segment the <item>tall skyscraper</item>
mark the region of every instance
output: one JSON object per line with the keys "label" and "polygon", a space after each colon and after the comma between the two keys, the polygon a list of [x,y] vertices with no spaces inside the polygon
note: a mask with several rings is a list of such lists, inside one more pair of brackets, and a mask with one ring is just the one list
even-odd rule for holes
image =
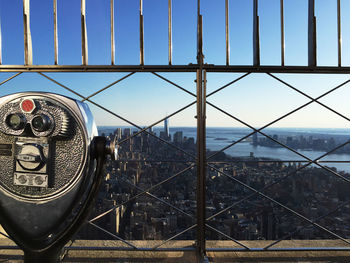
{"label": "tall skyscraper", "polygon": [[168,119],[167,117],[164,121],[164,132],[166,137],[169,138],[169,126]]}
{"label": "tall skyscraper", "polygon": [[164,121],[164,130],[162,131],[160,131],[160,138],[165,140],[167,141],[171,141],[171,139],[169,131],[169,126],[168,119],[167,117]]}

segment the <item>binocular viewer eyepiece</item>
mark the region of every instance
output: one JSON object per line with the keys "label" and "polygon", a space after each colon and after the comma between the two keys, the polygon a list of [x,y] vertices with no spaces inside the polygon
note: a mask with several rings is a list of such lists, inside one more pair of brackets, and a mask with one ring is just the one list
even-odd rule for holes
{"label": "binocular viewer eyepiece", "polygon": [[117,156],[115,141],[108,142],[105,137],[99,137],[95,123],[87,104],[58,94],[28,92],[9,95],[0,98],[0,223],[15,242],[24,250],[26,262],[57,262],[59,253],[62,248],[83,222],[91,206],[99,188],[106,156],[111,155],[113,159]]}

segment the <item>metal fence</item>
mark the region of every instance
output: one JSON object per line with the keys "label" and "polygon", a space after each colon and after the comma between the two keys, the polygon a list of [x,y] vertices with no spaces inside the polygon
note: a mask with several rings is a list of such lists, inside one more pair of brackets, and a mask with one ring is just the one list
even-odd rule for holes
{"label": "metal fence", "polygon": [[[319,96],[311,96],[287,81],[277,73],[326,74],[349,74],[350,67],[342,66],[341,1],[337,0],[337,66],[317,66],[315,0],[308,0],[308,66],[287,66],[285,62],[284,0],[279,0],[280,14],[280,65],[274,66],[260,65],[260,31],[258,0],[252,0],[253,27],[252,64],[245,66],[230,64],[229,1],[225,0],[225,43],[226,65],[207,64],[204,59],[203,48],[203,17],[201,11],[201,0],[197,1],[197,33],[197,64],[173,65],[172,45],[172,0],[168,0],[168,65],[147,65],[144,58],[144,42],[143,1],[139,0],[140,65],[116,65],[114,29],[114,0],[110,0],[110,15],[111,65],[88,65],[88,39],[86,19],[86,0],[81,0],[81,41],[82,65],[59,65],[57,22],[57,0],[53,0],[54,54],[54,61],[52,65],[33,65],[32,39],[31,41],[29,0],[23,0],[24,45],[25,65],[7,65],[1,58],[1,27],[0,32],[0,70],[2,74],[15,73],[1,82],[4,86],[24,74],[38,74],[55,85],[87,102],[94,107],[123,121],[137,131],[120,137],[118,143],[124,155],[115,163],[109,161],[108,166],[110,176],[120,185],[125,187],[116,189],[128,193],[118,199],[111,197],[108,210],[103,206],[96,208],[94,216],[87,221],[88,225],[97,231],[121,242],[119,247],[106,247],[105,250],[174,251],[195,250],[200,261],[205,259],[206,252],[235,251],[280,251],[303,250],[313,251],[326,250],[338,251],[350,250],[347,232],[342,232],[327,223],[326,218],[332,217],[340,211],[348,213],[350,200],[345,197],[325,211],[318,210],[313,214],[306,213],[287,201],[274,194],[278,187],[288,189],[288,185],[304,182],[317,183],[318,178],[308,179],[309,169],[314,169],[319,176],[330,178],[324,179],[326,183],[347,185],[350,181],[349,175],[326,166],[330,163],[349,163],[343,160],[323,160],[328,156],[349,144],[349,140],[334,145],[321,155],[314,158],[310,158],[291,145],[267,133],[266,129],[309,106],[315,104],[345,121],[350,121],[349,117],[322,102],[322,99],[346,87],[350,80],[346,78]],[[141,126],[122,115],[95,101],[94,97],[105,92],[121,82],[141,73],[146,73],[189,96],[193,101],[145,127]],[[307,101],[258,128],[231,112],[224,110],[222,106],[210,101],[214,96],[235,86],[252,75],[263,75],[281,85],[302,96]],[[167,233],[168,237],[146,247],[138,247],[130,236],[121,237],[117,231],[112,232],[97,221],[114,213],[121,213],[131,202],[134,209],[140,199],[171,209],[175,218],[179,215],[187,218],[181,229],[175,228]],[[293,218],[298,226],[287,233],[283,232],[270,236],[271,242],[261,247],[249,247],[242,239],[254,239],[236,233],[242,226],[230,226],[229,232],[220,227],[229,217],[221,217],[236,208],[244,209],[244,205],[253,211],[254,205],[260,205],[260,212],[250,215],[251,218],[258,217],[271,218],[258,221],[266,224],[281,225],[283,220],[287,221]],[[238,159],[224,159],[220,154],[254,136],[264,137],[277,146],[293,153],[299,158],[290,160],[267,160],[250,158]],[[192,148],[177,144],[164,137],[158,136],[150,129],[181,113],[195,106],[196,124],[196,141]],[[230,143],[218,151],[208,151],[207,143],[207,113],[209,108],[221,113],[223,117],[250,129],[241,138]],[[71,72],[88,74],[94,72],[125,72],[125,75],[87,96],[80,91],[55,78],[55,72]],[[344,246],[314,247],[282,247],[274,246],[286,240],[296,238],[298,233],[308,231],[312,227],[318,231],[314,238],[330,238],[343,241]],[[185,193],[196,188],[195,195],[188,197],[195,205],[185,210],[164,195],[158,197],[159,189],[168,189],[167,184],[185,180],[189,187],[182,189]],[[160,150],[164,147],[179,154],[176,158],[170,154],[168,159],[159,156],[152,160],[132,156],[131,144],[144,135],[144,141],[149,140]],[[140,183],[140,179],[128,175],[128,169],[136,171],[146,164],[152,169],[152,162],[157,169],[157,182]],[[225,84],[208,93],[207,82],[215,73],[241,73]],[[176,72],[176,74],[190,74],[195,80],[195,93],[170,78],[164,72]],[[191,247],[168,247],[164,245],[183,237],[195,241]],[[262,174],[274,171],[277,175],[273,177],[266,176],[266,182],[257,185],[255,180],[249,181],[245,178],[254,177],[253,171]],[[232,246],[220,247],[209,247],[206,241],[215,238],[233,241]],[[296,163],[300,165],[278,170],[274,168],[261,168],[266,164],[281,165],[287,163]],[[209,210],[209,204],[213,199],[213,193],[218,195],[217,199],[225,205]],[[219,193],[225,183],[238,188],[227,193]],[[176,164],[169,173],[170,164],[161,172],[160,164],[173,162]],[[234,196],[236,190],[237,198],[227,203],[226,195]],[[81,249],[72,242],[67,250]],[[236,175],[236,171],[245,173],[246,177]],[[134,232],[144,231],[143,226]],[[342,219],[345,228],[347,219]],[[232,222],[238,222],[232,216]],[[273,226],[264,227],[271,230]],[[148,239],[144,236],[139,239]],[[9,249],[16,247],[3,247]]]}

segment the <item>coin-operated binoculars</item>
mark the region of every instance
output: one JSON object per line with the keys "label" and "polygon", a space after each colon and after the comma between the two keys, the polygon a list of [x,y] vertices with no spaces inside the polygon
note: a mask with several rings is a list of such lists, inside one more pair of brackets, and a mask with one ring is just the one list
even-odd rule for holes
{"label": "coin-operated binoculars", "polygon": [[115,142],[108,143],[105,137],[98,137],[97,130],[91,112],[86,104],[70,98],[55,94],[27,92],[9,95],[0,98],[0,223],[11,237],[24,252],[25,262],[57,262],[62,249],[71,237],[78,229],[85,219],[93,203],[94,198],[98,191],[103,171],[105,157],[109,154],[115,157]]}

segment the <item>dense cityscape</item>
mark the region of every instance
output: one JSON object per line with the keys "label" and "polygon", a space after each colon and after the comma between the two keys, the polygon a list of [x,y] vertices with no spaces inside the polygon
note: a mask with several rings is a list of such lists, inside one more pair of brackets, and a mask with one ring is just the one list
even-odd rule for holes
{"label": "dense cityscape", "polygon": [[[350,178],[348,174],[331,167],[324,169],[310,163],[280,162],[276,159],[258,158],[252,154],[247,157],[233,157],[221,152],[214,152],[207,150],[207,156],[214,156],[208,160],[206,188],[206,210],[208,221],[207,240],[232,239],[243,240],[310,239],[330,239],[335,237],[311,223],[315,223],[345,238],[350,237],[350,206],[348,206],[350,185],[344,181]],[[150,129],[139,134],[129,128],[117,128],[111,138],[116,136],[119,143],[119,161],[108,160],[105,180],[103,184],[91,219],[107,211],[110,211],[93,222],[109,232],[100,230],[90,225],[85,225],[79,234],[79,238],[92,239],[113,239],[113,235],[126,240],[165,240],[189,228],[191,229],[176,237],[176,239],[195,239],[195,228],[191,228],[196,222],[196,183],[197,177],[195,165],[196,147],[195,139],[184,136],[182,131],[177,131],[171,136],[169,132],[167,119],[159,136]],[[274,139],[281,141],[291,147],[329,151],[341,142],[335,138],[292,137],[273,135]],[[273,147],[274,141],[258,137],[255,133],[251,139],[251,145]],[[257,194],[250,187],[262,192],[267,198]]]}

